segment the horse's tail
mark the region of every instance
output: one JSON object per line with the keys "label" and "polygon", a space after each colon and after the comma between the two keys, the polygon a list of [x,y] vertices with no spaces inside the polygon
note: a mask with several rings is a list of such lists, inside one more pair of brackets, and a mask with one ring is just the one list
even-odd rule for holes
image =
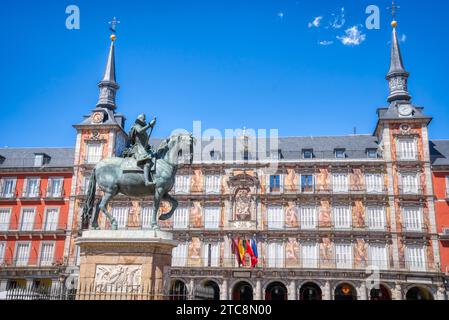
{"label": "horse's tail", "polygon": [[89,184],[86,202],[83,209],[83,215],[82,219],[83,229],[87,229],[89,228],[89,224],[92,216],[96,194],[96,179],[95,168],[92,173],[91,178]]}

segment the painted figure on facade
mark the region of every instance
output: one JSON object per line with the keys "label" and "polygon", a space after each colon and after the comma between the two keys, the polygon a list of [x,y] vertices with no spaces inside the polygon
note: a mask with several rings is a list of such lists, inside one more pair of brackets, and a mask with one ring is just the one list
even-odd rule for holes
{"label": "painted figure on facade", "polygon": [[367,255],[366,244],[364,240],[362,239],[357,239],[357,242],[355,246],[355,262],[356,266],[361,267],[365,267],[367,262]]}
{"label": "painted figure on facade", "polygon": [[[156,161],[154,161],[155,154],[149,142],[153,130],[156,124],[156,118],[147,124],[145,114],[140,114],[137,118],[129,133],[130,149],[129,147],[127,156],[131,156],[135,158],[138,166],[143,166],[144,170],[145,186],[152,186],[155,184],[153,180],[153,174],[155,171]],[[149,134],[146,132],[150,129],[151,130]]]}
{"label": "painted figure on facade", "polygon": [[287,169],[287,174],[285,178],[285,190],[289,192],[293,192],[297,190],[298,188],[299,182],[299,178],[294,169]]}
{"label": "painted figure on facade", "polygon": [[331,227],[331,209],[330,202],[328,201],[321,201],[321,205],[319,213],[319,227],[323,228],[327,228]]}
{"label": "painted figure on facade", "polygon": [[359,228],[364,228],[365,226],[365,209],[362,201],[355,201],[353,209],[353,219],[354,227]]}
{"label": "painted figure on facade", "polygon": [[285,209],[285,219],[287,227],[295,228],[298,227],[298,212],[296,204],[293,202],[289,202],[287,207]]}
{"label": "painted figure on facade", "polygon": [[198,193],[203,191],[204,181],[204,177],[201,170],[194,170],[194,174],[192,175],[191,184],[191,192],[198,192]]}

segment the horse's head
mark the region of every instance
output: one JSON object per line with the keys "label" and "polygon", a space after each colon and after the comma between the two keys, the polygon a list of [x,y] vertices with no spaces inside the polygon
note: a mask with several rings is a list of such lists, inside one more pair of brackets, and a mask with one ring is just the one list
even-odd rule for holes
{"label": "horse's head", "polygon": [[169,138],[163,141],[159,147],[158,154],[163,158],[164,158],[171,163],[178,164],[179,161],[185,163],[186,158],[190,164],[193,162],[194,149],[195,139],[191,133],[181,133],[173,135]]}

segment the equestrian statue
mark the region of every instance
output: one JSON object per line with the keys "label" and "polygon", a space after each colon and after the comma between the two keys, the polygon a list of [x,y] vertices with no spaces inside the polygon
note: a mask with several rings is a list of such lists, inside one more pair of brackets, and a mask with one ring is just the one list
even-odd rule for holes
{"label": "equestrian statue", "polygon": [[[111,199],[120,193],[133,198],[141,198],[153,196],[154,200],[153,214],[151,216],[150,227],[155,230],[159,229],[157,217],[161,201],[167,201],[171,206],[170,211],[159,216],[160,221],[171,219],[179,203],[169,193],[174,187],[180,151],[184,155],[190,155],[190,164],[193,160],[193,151],[194,139],[191,133],[176,134],[167,139],[163,140],[155,152],[149,142],[153,129],[156,124],[156,119],[147,124],[145,114],[139,115],[128,136],[129,146],[120,157],[115,157],[102,160],[95,167],[89,184],[87,197],[82,216],[83,229],[89,228],[89,221],[91,229],[99,229],[98,219],[100,211],[104,213],[109,221],[112,229],[117,231],[118,225],[116,220],[108,211],[107,206]],[[103,193],[101,198],[95,207],[97,185]],[[150,129],[150,134],[146,132]]]}

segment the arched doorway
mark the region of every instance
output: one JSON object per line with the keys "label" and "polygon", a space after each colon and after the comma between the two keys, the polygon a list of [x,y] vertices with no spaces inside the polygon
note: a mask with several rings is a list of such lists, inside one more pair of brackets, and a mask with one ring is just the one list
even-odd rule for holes
{"label": "arched doorway", "polygon": [[180,280],[176,280],[172,282],[170,289],[170,295],[169,300],[187,300],[187,288],[184,282]]}
{"label": "arched doorway", "polygon": [[251,285],[249,283],[245,282],[238,282],[234,287],[232,296],[233,300],[248,301],[252,301],[253,299],[253,289]]}
{"label": "arched doorway", "polygon": [[334,292],[335,296],[335,300],[342,301],[347,300],[351,301],[352,300],[357,300],[357,293],[355,289],[352,285],[345,283],[338,285]]}
{"label": "arched doorway", "polygon": [[213,300],[220,300],[220,290],[219,286],[216,282],[212,281],[207,281],[204,285],[205,288],[211,289],[211,290],[213,293]]}
{"label": "arched doorway", "polygon": [[434,298],[431,292],[427,289],[419,287],[412,287],[414,288],[409,289],[406,295],[406,300],[434,300]]}
{"label": "arched doorway", "polygon": [[370,294],[370,300],[377,301],[392,300],[390,292],[386,286],[382,285],[380,285],[379,288],[375,288],[371,289]]}
{"label": "arched doorway", "polygon": [[322,292],[320,287],[314,283],[306,283],[301,287],[300,292],[300,300],[309,301],[318,301],[322,300]]}
{"label": "arched doorway", "polygon": [[270,284],[266,287],[265,294],[265,300],[271,301],[269,300],[279,301],[288,300],[287,289],[283,283],[278,282],[274,282]]}

